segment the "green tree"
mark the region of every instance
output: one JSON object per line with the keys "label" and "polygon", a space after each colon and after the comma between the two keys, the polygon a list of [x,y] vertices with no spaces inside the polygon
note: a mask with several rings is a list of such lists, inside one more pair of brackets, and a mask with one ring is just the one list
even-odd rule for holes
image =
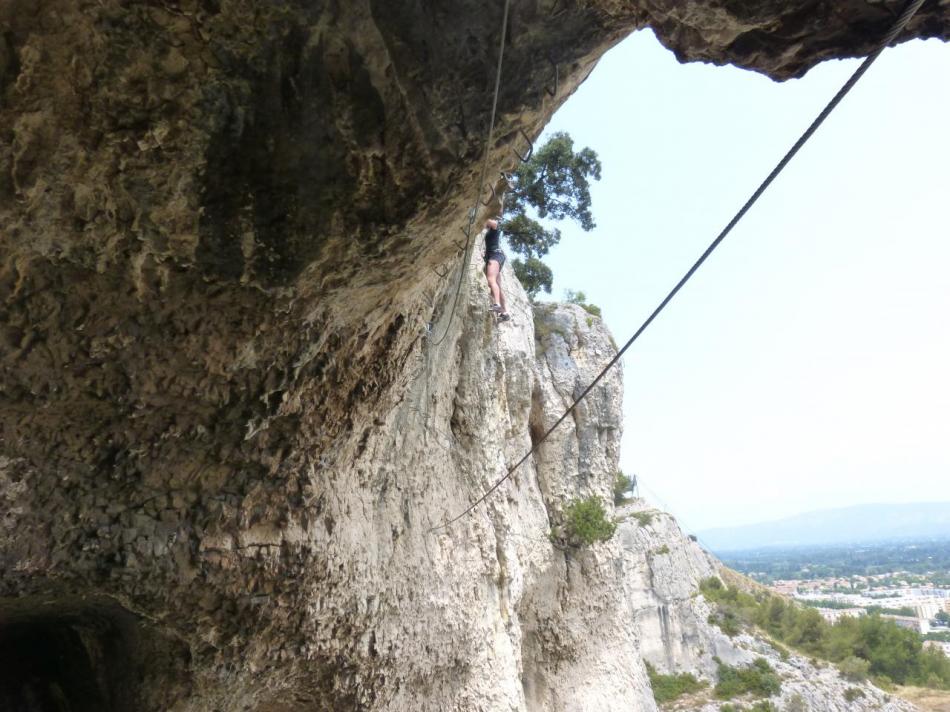
{"label": "green tree", "polygon": [[514,259],[512,264],[518,278],[532,299],[542,290],[547,293],[551,292],[553,277],[552,271],[543,261],[535,257],[528,257],[523,260]]}
{"label": "green tree", "polygon": [[621,506],[632,500],[629,495],[633,487],[633,480],[621,471],[617,471],[614,475],[613,484],[613,497],[615,506]]}
{"label": "green tree", "polygon": [[565,509],[564,515],[566,531],[569,541],[586,545],[609,540],[614,534],[616,527],[616,522],[609,518],[601,500],[595,496],[590,496],[584,499],[573,499]]}
{"label": "green tree", "polygon": [[505,200],[504,231],[510,248],[525,259],[514,259],[512,263],[516,274],[532,298],[542,290],[550,294],[552,277],[550,269],[540,260],[561,238],[561,230],[545,226],[539,220],[561,221],[567,219],[576,220],[584,231],[591,231],[595,226],[591,210],[590,179],[599,180],[601,176],[601,164],[595,151],[587,147],[575,152],[573,140],[568,133],[557,132],[512,174]]}

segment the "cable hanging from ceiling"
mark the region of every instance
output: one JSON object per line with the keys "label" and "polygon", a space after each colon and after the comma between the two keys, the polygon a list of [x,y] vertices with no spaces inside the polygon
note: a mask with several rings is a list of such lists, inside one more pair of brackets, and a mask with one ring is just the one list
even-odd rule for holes
{"label": "cable hanging from ceiling", "polygon": [[496,117],[498,99],[500,88],[510,5],[510,0],[505,0],[500,36],[499,49],[489,126],[484,151],[484,157],[478,184],[479,190],[469,214],[467,229],[463,229],[466,239],[462,254],[462,259],[459,269],[459,277],[445,331],[431,343],[435,346],[441,344],[450,331],[458,303],[469,257],[469,251],[472,243],[473,229],[489,164]]}

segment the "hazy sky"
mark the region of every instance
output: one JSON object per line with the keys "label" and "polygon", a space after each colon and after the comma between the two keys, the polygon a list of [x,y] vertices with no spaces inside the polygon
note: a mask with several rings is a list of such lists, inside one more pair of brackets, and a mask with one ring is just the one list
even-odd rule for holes
{"label": "hazy sky", "polygon": [[[621,466],[647,486],[646,494],[678,516],[689,530],[752,522],[814,509],[868,502],[950,500],[950,45],[929,41],[904,44],[885,53],[733,233],[625,357],[625,428]],[[555,298],[566,288],[582,289],[602,309],[608,325],[621,345],[711,241],[857,65],[857,60],[824,63],[800,80],[781,83],[736,68],[680,64],[647,32],[638,33],[611,51],[552,121],[546,132],[564,130],[600,154],[604,177],[592,190],[597,228],[590,234],[563,223],[564,240],[547,259],[555,274]]]}

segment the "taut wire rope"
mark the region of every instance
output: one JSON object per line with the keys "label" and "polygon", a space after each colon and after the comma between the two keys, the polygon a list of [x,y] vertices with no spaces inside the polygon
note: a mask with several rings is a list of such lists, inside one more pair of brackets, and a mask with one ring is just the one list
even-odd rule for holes
{"label": "taut wire rope", "polygon": [[885,37],[861,64],[788,151],[719,234],[644,322],[573,403],[513,466],[472,504],[459,514],[430,530],[435,531],[446,528],[470,513],[511,477],[518,467],[534,454],[555,429],[563,422],[650,325],[738,223],[859,80],[888,45],[892,43],[921,6],[925,0],[911,0]]}
{"label": "taut wire rope", "polygon": [[442,335],[433,341],[434,346],[441,344],[450,331],[457,307],[469,260],[469,251],[472,241],[473,229],[484,184],[487,175],[495,123],[505,45],[510,4],[510,0],[505,0],[495,81],[489,127],[485,147],[484,158],[478,185],[478,189],[473,206],[469,214],[468,228],[466,232],[466,240],[461,262],[458,281],[448,322]]}

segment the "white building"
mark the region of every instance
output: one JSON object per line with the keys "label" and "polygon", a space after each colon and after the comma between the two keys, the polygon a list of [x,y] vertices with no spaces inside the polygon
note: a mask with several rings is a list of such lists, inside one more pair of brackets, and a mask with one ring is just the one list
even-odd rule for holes
{"label": "white building", "polygon": [[865,609],[861,608],[847,608],[843,609],[833,608],[815,608],[827,622],[833,624],[843,617],[853,617],[858,618],[866,615]]}

